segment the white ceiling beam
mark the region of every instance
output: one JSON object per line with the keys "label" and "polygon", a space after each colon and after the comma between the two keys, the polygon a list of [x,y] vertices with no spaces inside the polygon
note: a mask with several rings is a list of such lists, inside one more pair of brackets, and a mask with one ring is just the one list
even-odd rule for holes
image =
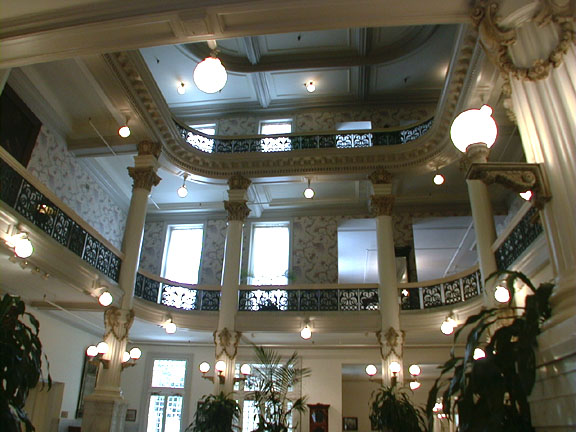
{"label": "white ceiling beam", "polygon": [[272,99],[271,97],[269,84],[265,74],[260,72],[250,74],[250,78],[253,85],[259,103],[262,108],[266,108],[269,106]]}
{"label": "white ceiling beam", "polygon": [[258,64],[260,60],[261,56],[261,50],[257,38],[253,37],[244,37],[240,40],[242,40],[248,59],[252,65]]}

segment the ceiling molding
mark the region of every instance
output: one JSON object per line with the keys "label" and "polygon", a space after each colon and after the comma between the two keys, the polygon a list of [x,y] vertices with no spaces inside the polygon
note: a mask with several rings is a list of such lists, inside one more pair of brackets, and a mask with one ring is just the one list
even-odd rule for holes
{"label": "ceiling molding", "polygon": [[[271,99],[270,88],[268,82],[264,73],[259,72],[250,75],[251,80],[255,90],[261,108],[266,108],[270,105]],[[198,109],[196,106],[194,109]]]}
{"label": "ceiling molding", "polygon": [[243,37],[241,40],[245,48],[248,60],[252,65],[258,64],[260,60],[261,56],[261,52],[257,37]]}

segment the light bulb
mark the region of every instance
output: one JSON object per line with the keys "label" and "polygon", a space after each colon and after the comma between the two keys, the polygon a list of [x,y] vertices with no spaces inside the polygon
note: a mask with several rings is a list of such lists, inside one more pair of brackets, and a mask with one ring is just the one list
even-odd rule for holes
{"label": "light bulb", "polygon": [[176,324],[171,321],[173,320],[169,320],[165,325],[165,330],[167,334],[173,334],[176,332],[177,328]]}
{"label": "light bulb", "polygon": [[98,355],[98,348],[94,345],[92,345],[88,347],[86,351],[86,355],[90,357],[96,357],[94,356]]}
{"label": "light bulb", "polygon": [[199,366],[199,368],[200,372],[204,374],[207,373],[210,369],[210,364],[207,362],[202,362]]}
{"label": "light bulb", "polygon": [[124,352],[122,356],[122,363],[125,363],[129,361],[131,357],[130,358],[130,353],[128,352]]}
{"label": "light bulb", "polygon": [[433,412],[439,412],[443,410],[443,406],[442,402],[436,402],[433,408]]}
{"label": "light bulb", "polygon": [[486,357],[485,351],[483,349],[479,348],[475,348],[474,352],[473,353],[473,358],[474,360],[478,360]]}
{"label": "light bulb", "polygon": [[303,339],[307,340],[311,338],[312,334],[311,327],[310,329],[309,325],[305,325],[301,330],[300,334],[302,338]]}
{"label": "light bulb", "polygon": [[370,377],[374,376],[377,372],[377,369],[375,365],[371,364],[370,364],[366,366],[365,370],[366,374],[370,376]]}
{"label": "light bulb", "polygon": [[184,183],[177,191],[177,193],[180,198],[184,198],[188,195],[188,191],[185,184]]}
{"label": "light bulb", "polygon": [[241,368],[240,369],[241,374],[246,376],[251,374],[251,366],[248,364],[242,364]]}
{"label": "light bulb", "polygon": [[207,57],[195,67],[193,76],[194,82],[198,88],[200,90],[208,94],[215,93],[223,89],[227,81],[227,74],[226,70],[219,59],[212,57]]}
{"label": "light bulb", "polygon": [[401,292],[402,296],[407,297],[408,297],[410,293],[409,292],[407,289],[403,289]]}
{"label": "light bulb", "polygon": [[31,256],[34,250],[31,242],[27,237],[21,236],[14,240],[14,253],[20,258],[27,258]]}
{"label": "light bulb", "polygon": [[414,364],[409,367],[409,372],[412,376],[416,376],[420,375],[421,371],[421,369],[419,366],[419,365]]}
{"label": "light bulb", "polygon": [[489,149],[494,143],[497,136],[497,125],[492,115],[492,110],[488,105],[484,105],[479,109],[472,109],[465,111],[456,117],[452,125],[450,133],[452,141],[458,150],[464,153],[469,145],[480,143],[484,143]]}
{"label": "light bulb", "polygon": [[411,381],[409,384],[411,390],[416,390],[421,387],[421,383],[417,381]]}
{"label": "light bulb", "polygon": [[442,333],[446,335],[450,335],[453,333],[454,329],[454,326],[448,321],[446,320],[442,322],[440,329]]}
{"label": "light bulb", "polygon": [[305,198],[310,199],[314,198],[315,192],[312,188],[309,187],[305,189],[303,193]]}
{"label": "light bulb", "polygon": [[186,93],[186,84],[184,82],[180,82],[177,87],[177,90],[178,94],[183,95]]}
{"label": "light bulb", "polygon": [[392,361],[389,365],[389,370],[392,374],[396,374],[400,372],[401,368],[401,367],[400,363],[396,361]]}
{"label": "light bulb", "polygon": [[131,359],[137,360],[141,357],[142,353],[141,349],[137,347],[133,347],[130,351],[129,354]]}
{"label": "light bulb", "polygon": [[313,81],[308,81],[310,82],[305,83],[306,90],[310,93],[313,93],[316,89],[316,87]]}
{"label": "light bulb", "polygon": [[107,353],[109,348],[107,343],[103,341],[97,345],[97,349],[99,354],[105,354]]}
{"label": "light bulb", "polygon": [[443,184],[445,180],[444,176],[440,174],[436,174],[434,177],[433,182],[437,185],[441,185]]}
{"label": "light bulb", "polygon": [[528,190],[528,191],[520,193],[519,194],[521,198],[527,201],[531,201],[529,200],[531,199],[533,194],[531,190]]}
{"label": "light bulb", "polygon": [[223,375],[226,369],[226,365],[225,361],[221,360],[218,360],[215,365],[215,370],[219,373]]}
{"label": "light bulb", "polygon": [[500,285],[496,287],[494,294],[495,299],[499,302],[502,303],[507,303],[510,299],[510,293],[508,289],[503,286]]}
{"label": "light bulb", "polygon": [[98,300],[101,305],[105,307],[109,306],[113,301],[113,297],[110,292],[106,291],[105,291],[99,296]]}
{"label": "light bulb", "polygon": [[131,133],[130,129],[127,125],[123,125],[125,126],[120,127],[118,131],[119,136],[120,136],[123,138],[127,138]]}

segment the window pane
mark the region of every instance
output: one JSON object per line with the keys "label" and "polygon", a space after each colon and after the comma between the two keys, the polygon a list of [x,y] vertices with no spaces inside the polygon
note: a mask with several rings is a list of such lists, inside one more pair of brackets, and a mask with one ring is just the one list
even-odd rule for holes
{"label": "window pane", "polygon": [[[209,153],[213,152],[214,140],[197,134],[188,134],[187,138],[187,142],[191,145],[201,150]],[[215,135],[216,128],[216,124],[203,124],[201,125],[190,125],[190,127],[206,135]]]}
{"label": "window pane", "polygon": [[289,230],[288,226],[255,226],[253,234],[252,257],[252,275],[250,283],[254,285],[286,285],[289,262]]}
{"label": "window pane", "polygon": [[162,428],[164,413],[164,403],[165,399],[164,396],[156,395],[151,395],[148,413],[148,417],[147,432],[162,432]]}
{"label": "window pane", "polygon": [[256,408],[255,402],[250,400],[246,400],[243,404],[242,415],[242,432],[251,432],[258,428],[258,423],[257,414],[258,412]]}
{"label": "window pane", "polygon": [[152,383],[151,387],[184,388],[186,367],[186,360],[155,360],[153,366]]}
{"label": "window pane", "polygon": [[182,408],[182,396],[168,396],[167,399],[166,419],[165,432],[180,432],[180,427]]}
{"label": "window pane", "polygon": [[292,129],[292,125],[290,121],[285,121],[281,122],[271,122],[261,123],[260,128],[260,133],[266,135],[283,134],[287,134],[291,133]]}
{"label": "window pane", "polygon": [[202,249],[203,229],[196,226],[194,227],[172,227],[169,231],[169,236],[164,266],[163,277],[176,282],[192,284],[197,284]]}

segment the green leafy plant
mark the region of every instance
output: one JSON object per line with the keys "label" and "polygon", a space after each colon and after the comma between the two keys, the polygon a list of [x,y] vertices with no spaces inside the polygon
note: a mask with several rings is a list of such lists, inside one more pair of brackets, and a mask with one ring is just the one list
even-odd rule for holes
{"label": "green leafy plant", "polygon": [[[554,284],[545,282],[536,288],[526,275],[518,272],[504,271],[493,274],[488,278],[504,276],[509,290],[513,293],[515,282],[520,279],[533,293],[526,297],[525,308],[514,307],[511,300],[505,308],[490,308],[468,318],[466,322],[454,335],[454,344],[460,336],[468,331],[465,349],[463,357],[457,356],[453,347],[451,357],[441,368],[441,374],[430,391],[426,409],[431,423],[433,419],[433,408],[440,395],[442,400],[444,413],[451,417],[457,412],[459,416],[459,430],[463,432],[487,431],[494,432],[516,432],[533,431],[528,400],[535,382],[536,370],[536,359],[535,350],[542,323],[550,317],[551,311],[549,300]],[[474,360],[474,350],[481,347],[485,353],[485,357]]]}
{"label": "green leafy plant", "polygon": [[[23,423],[27,432],[35,429],[24,410],[24,406],[30,389],[35,387],[42,376],[42,345],[38,336],[39,328],[39,323],[35,317],[29,313],[25,312],[25,304],[20,298],[5,294],[0,303],[0,423],[4,432],[20,432]],[[51,385],[51,379],[49,373],[47,379],[49,388]],[[23,322],[23,317],[28,319],[30,326]]]}
{"label": "green leafy plant", "polygon": [[217,395],[205,395],[199,402],[193,421],[186,429],[187,432],[229,432],[238,428],[238,424],[240,417],[240,408],[238,402],[227,395],[223,392]]}
{"label": "green leafy plant", "polygon": [[372,429],[384,432],[422,432],[426,431],[426,423],[422,414],[413,404],[404,388],[400,388],[393,384],[392,386],[382,386],[372,394],[370,405],[370,418]]}
{"label": "green leafy plant", "polygon": [[293,353],[287,360],[283,361],[281,355],[274,351],[261,347],[255,347],[257,365],[253,367],[253,376],[251,385],[256,389],[249,394],[254,401],[258,411],[257,417],[258,423],[257,432],[287,432],[292,418],[292,428],[296,428],[295,421],[292,417],[293,413],[298,412],[303,413],[306,409],[306,396],[301,396],[295,399],[290,397],[290,392],[301,382],[303,378],[309,376],[310,372],[308,368],[298,367],[300,361],[297,353]]}

